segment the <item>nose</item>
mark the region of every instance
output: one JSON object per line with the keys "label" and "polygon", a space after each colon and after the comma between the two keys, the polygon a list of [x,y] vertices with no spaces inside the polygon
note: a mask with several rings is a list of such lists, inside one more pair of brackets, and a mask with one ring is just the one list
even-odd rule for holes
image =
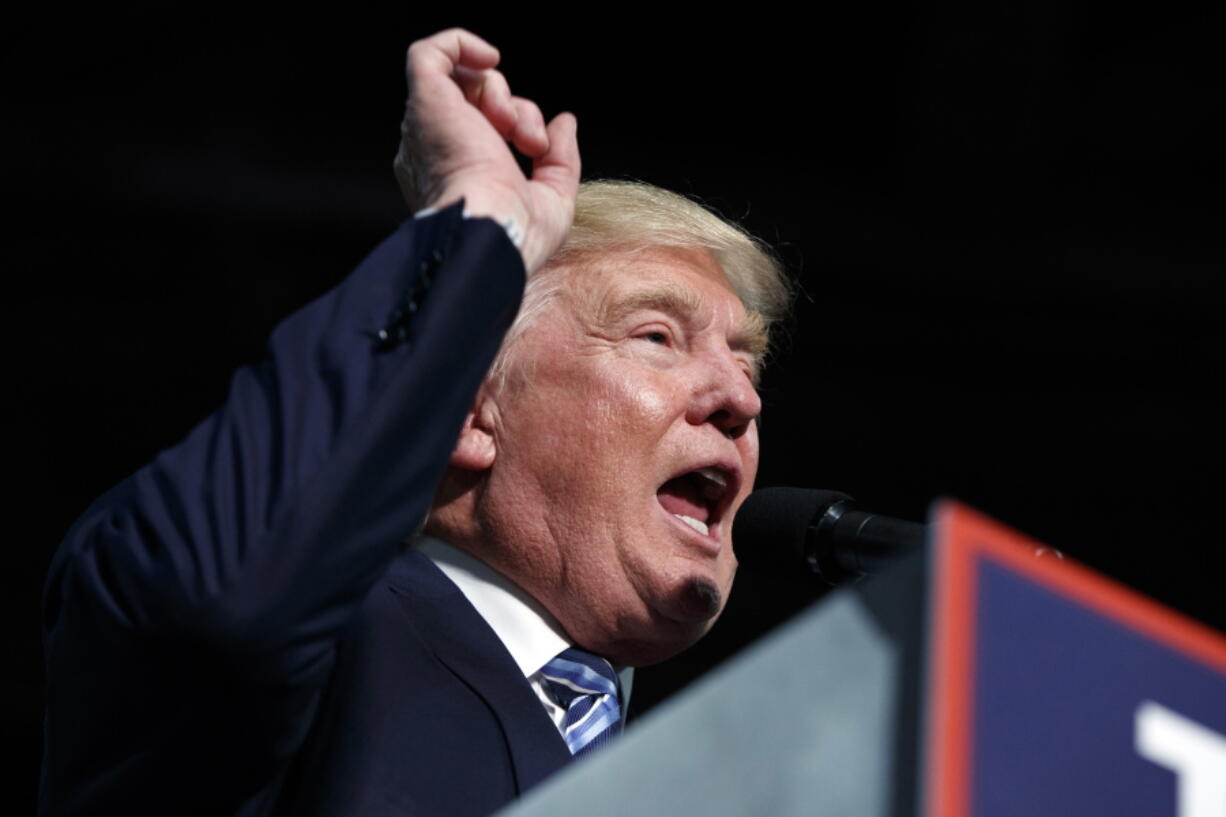
{"label": "nose", "polygon": [[741,437],[761,411],[761,400],[748,374],[731,354],[725,350],[724,354],[706,362],[687,414],[687,421],[695,425],[710,424],[716,427],[726,436],[732,439]]}

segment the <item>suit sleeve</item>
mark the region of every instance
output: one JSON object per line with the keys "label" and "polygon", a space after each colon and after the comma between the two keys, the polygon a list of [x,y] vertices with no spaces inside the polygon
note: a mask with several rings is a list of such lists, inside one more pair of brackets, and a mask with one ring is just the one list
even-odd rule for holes
{"label": "suit sleeve", "polygon": [[[150,757],[144,773],[132,772],[133,755],[175,754],[188,723],[206,745],[213,730],[220,747],[240,724],[261,747],[246,766],[279,762],[294,751],[334,657],[335,635],[426,513],[464,417],[517,309],[525,278],[521,259],[499,226],[487,219],[462,219],[458,206],[404,225],[337,288],[283,322],[270,337],[267,362],[236,372],[225,405],[176,445],[95,502],[69,533],[50,567],[45,604],[48,677],[47,749],[43,784],[44,805],[94,785],[97,802],[161,764]],[[200,697],[190,708],[181,701],[188,692]]]}

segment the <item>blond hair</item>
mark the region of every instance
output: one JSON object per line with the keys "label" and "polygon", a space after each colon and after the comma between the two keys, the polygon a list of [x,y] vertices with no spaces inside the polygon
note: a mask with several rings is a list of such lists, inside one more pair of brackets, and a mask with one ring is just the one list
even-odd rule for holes
{"label": "blond hair", "polygon": [[725,274],[730,286],[754,321],[761,324],[768,337],[772,328],[788,314],[792,291],[780,264],[770,248],[741,228],[694,200],[644,182],[603,180],[586,182],[580,185],[572,228],[565,243],[527,283],[520,312],[508,332],[488,377],[499,384],[504,381],[511,349],[526,330],[559,293],[562,282],[559,276],[547,274],[550,269],[596,255],[640,252],[651,248],[672,247],[708,250]]}

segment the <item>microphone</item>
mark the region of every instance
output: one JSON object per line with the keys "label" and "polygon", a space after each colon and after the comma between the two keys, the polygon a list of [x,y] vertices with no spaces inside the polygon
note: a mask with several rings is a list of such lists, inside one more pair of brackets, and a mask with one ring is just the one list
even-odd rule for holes
{"label": "microphone", "polygon": [[735,517],[733,535],[738,557],[749,566],[792,568],[803,563],[811,573],[832,585],[874,574],[903,556],[921,549],[926,541],[927,525],[855,510],[851,496],[838,491],[778,487],[756,490],[745,500]]}

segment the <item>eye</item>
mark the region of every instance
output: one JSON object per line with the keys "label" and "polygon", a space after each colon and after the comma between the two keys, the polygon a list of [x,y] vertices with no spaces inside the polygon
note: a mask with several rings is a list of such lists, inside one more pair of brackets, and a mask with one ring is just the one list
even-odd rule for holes
{"label": "eye", "polygon": [[675,336],[670,327],[657,323],[652,323],[634,330],[632,337],[637,340],[644,340],[651,344],[661,346],[670,347],[674,345]]}

